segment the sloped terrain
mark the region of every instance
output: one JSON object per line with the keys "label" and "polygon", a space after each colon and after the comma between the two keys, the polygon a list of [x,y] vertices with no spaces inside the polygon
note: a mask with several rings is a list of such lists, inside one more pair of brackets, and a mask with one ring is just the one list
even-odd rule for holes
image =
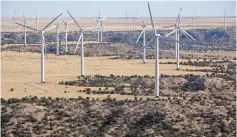
{"label": "sloped terrain", "polygon": [[[236,42],[235,28],[233,27],[227,30],[219,29],[205,29],[187,30],[188,33],[196,39],[196,42],[186,38],[184,34],[180,34],[181,48],[183,50],[192,50],[203,51],[214,50],[218,51],[222,50],[227,51],[234,51]],[[124,44],[142,48],[143,37],[139,40],[138,44],[135,43],[141,31],[108,31],[103,33],[103,41],[113,43],[122,43]],[[24,42],[24,38],[22,33],[8,33],[4,32],[1,37],[2,41],[2,44],[19,44]],[[170,50],[175,48],[174,42],[169,39],[161,40],[160,49],[165,50]],[[27,35],[27,43],[32,44],[40,41],[40,35],[29,32]],[[97,32],[89,31],[90,32],[85,32],[84,41],[97,41]],[[56,37],[55,33],[45,33],[45,42],[56,42]],[[68,37],[68,41],[77,41],[79,37],[80,33],[78,32],[69,32]],[[151,31],[147,31],[146,38],[147,43],[148,47],[154,47],[154,42],[151,42],[153,36]],[[172,30],[157,30],[162,35],[166,35]],[[59,37],[61,42],[65,41],[64,40],[64,33],[60,33]]]}
{"label": "sloped terrain", "polygon": [[[3,137],[11,135],[18,136],[36,136],[34,135],[47,136],[94,136],[98,137],[107,135],[114,136],[163,136],[167,137],[186,136],[236,136],[235,126],[236,118],[235,94],[234,90],[225,90],[225,88],[229,84],[220,79],[213,78],[206,81],[210,90],[195,93],[193,92],[178,92],[170,90],[169,91],[163,90],[162,96],[158,99],[143,99],[135,96],[134,100],[123,100],[117,101],[109,96],[105,99],[101,100],[94,98],[88,98],[84,99],[80,97],[67,99],[59,98],[54,99],[50,98],[40,98],[34,97],[30,98],[26,97],[21,99],[12,99],[6,100],[2,99],[2,130],[1,134]],[[217,90],[219,88],[224,89],[224,90]],[[216,84],[217,82],[223,84]]]}

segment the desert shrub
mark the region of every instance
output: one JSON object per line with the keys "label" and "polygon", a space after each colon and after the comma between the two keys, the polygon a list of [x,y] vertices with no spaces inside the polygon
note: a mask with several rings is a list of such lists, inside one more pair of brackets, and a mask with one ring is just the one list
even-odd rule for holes
{"label": "desert shrub", "polygon": [[[62,85],[64,84],[64,81],[62,81],[60,82],[58,83]],[[66,84],[65,83],[65,85],[66,85]]]}
{"label": "desert shrub", "polygon": [[84,99],[80,96],[77,98],[80,100]]}
{"label": "desert shrub", "polygon": [[69,82],[67,81],[63,84],[68,85],[69,85]]}
{"label": "desert shrub", "polygon": [[205,79],[201,77],[193,76],[187,78],[187,82],[184,83],[182,87],[182,90],[187,91],[197,91],[204,90],[205,88]]}

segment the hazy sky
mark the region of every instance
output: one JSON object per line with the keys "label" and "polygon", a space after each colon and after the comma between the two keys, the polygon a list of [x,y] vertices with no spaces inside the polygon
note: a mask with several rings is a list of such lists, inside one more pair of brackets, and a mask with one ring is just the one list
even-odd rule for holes
{"label": "hazy sky", "polygon": [[[36,16],[40,12],[40,17],[52,17],[58,15],[59,11],[64,12],[63,16],[65,17],[68,16],[66,10],[69,10],[73,16],[78,17],[94,17],[98,16],[98,10],[100,10],[102,16],[106,12],[108,12],[107,17],[125,17],[125,10],[127,10],[128,16],[133,16],[138,8],[140,11],[138,15],[139,16],[149,17],[149,14],[146,1],[85,1],[1,1],[1,13],[3,17],[9,17],[13,16],[13,11],[16,10],[16,16],[22,16],[22,12],[28,17]],[[180,6],[184,7],[181,13],[181,16],[192,16],[195,11],[196,16],[224,16],[224,11],[226,8],[227,16],[236,16],[236,1],[151,1],[150,3],[153,16],[156,17],[172,17],[177,16]]]}

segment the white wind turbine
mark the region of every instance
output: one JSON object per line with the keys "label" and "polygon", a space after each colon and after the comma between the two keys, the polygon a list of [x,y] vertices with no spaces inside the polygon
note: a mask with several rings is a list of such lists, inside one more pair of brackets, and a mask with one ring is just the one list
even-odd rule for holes
{"label": "white wind turbine", "polygon": [[129,18],[133,19],[133,30],[135,30],[135,21],[136,17],[139,12],[138,8],[137,10],[133,17],[128,17],[127,11],[125,9],[126,19],[126,25],[128,25],[128,20]]}
{"label": "white wind turbine", "polygon": [[146,40],[145,36],[146,38],[145,31],[145,30],[147,26],[144,21],[142,17],[141,16],[143,23],[141,27],[143,28],[143,29],[138,38],[136,42],[137,43],[141,37],[143,33],[143,63],[146,63]]}
{"label": "white wind turbine", "polygon": [[126,10],[125,9],[126,21],[125,23],[127,28],[128,25],[128,20],[129,18]]}
{"label": "white wind turbine", "polygon": [[[46,48],[44,48],[45,52],[45,56],[47,59],[47,46],[46,43],[44,47]],[[51,27],[47,29],[47,31],[52,29],[56,27],[58,25],[56,24]]]}
{"label": "white wind turbine", "polygon": [[[24,44],[26,47],[26,27],[24,27]],[[23,15],[24,21],[24,25],[26,25],[26,20],[24,14]]]}
{"label": "white wind turbine", "polygon": [[13,32],[15,32],[15,18],[16,10],[14,10],[14,14],[12,18],[13,18]]}
{"label": "white wind turbine", "polygon": [[157,97],[159,96],[159,40],[161,36],[160,34],[156,33],[156,31],[155,26],[154,26],[151,12],[149,2],[148,3],[148,7],[150,16],[151,23],[153,30],[155,38],[156,36],[156,41],[155,56],[155,87],[154,96]]}
{"label": "white wind turbine", "polygon": [[84,31],[87,30],[91,29],[92,28],[86,29],[88,28],[83,28],[81,27],[70,13],[68,10],[67,11],[70,16],[74,21],[77,26],[78,26],[81,31],[78,41],[77,45],[74,52],[74,55],[79,44],[80,41],[81,43],[81,75],[84,75]]}
{"label": "white wind turbine", "polygon": [[[166,37],[160,35],[159,33],[156,33],[156,29],[154,25],[151,12],[149,2],[148,3],[148,7],[150,16],[151,24],[153,29],[154,35],[156,39],[156,43],[155,54],[155,89],[154,93],[155,97],[158,97],[159,95],[159,43],[160,39],[164,39],[168,37],[164,36]],[[174,41],[179,42],[179,41],[171,39],[169,40]]]}
{"label": "white wind turbine", "polygon": [[[60,53],[59,48],[59,19],[57,19],[56,28],[56,54],[58,57]],[[59,12],[60,14],[60,10],[59,8]]]}
{"label": "white wind turbine", "polygon": [[72,20],[68,22],[64,22],[66,21],[62,20],[64,24],[64,28],[63,31],[65,31],[65,51],[67,54],[68,50],[67,40],[68,34],[68,24],[69,24],[73,22],[73,20]]}
{"label": "white wind turbine", "polygon": [[97,41],[99,42],[100,40],[100,36],[99,23],[100,18],[101,19],[100,15],[100,11],[98,11],[99,16],[98,16],[96,20],[97,22],[97,37],[98,37]]}
{"label": "white wind turbine", "polygon": [[194,11],[194,15],[192,17],[192,29],[194,29],[194,23],[195,13]]}
{"label": "white wind turbine", "polygon": [[180,37],[179,36],[180,30],[188,39],[192,38],[190,39],[195,40],[192,36],[185,31],[186,30],[181,29],[179,23],[180,25],[180,13],[182,9],[182,8],[181,6],[179,13],[175,24],[170,26],[174,26],[176,28],[171,32],[166,35],[166,37],[167,37],[172,34],[175,33],[175,47],[176,63],[177,63],[176,68],[178,70],[180,69],[179,64],[179,53],[180,55],[179,50],[179,44],[180,46],[179,41]]}
{"label": "white wind turbine", "polygon": [[[141,17],[143,24],[140,26],[143,28],[136,42],[137,44],[140,39],[143,33],[143,63],[146,63],[147,62],[146,57],[146,47],[147,49],[146,42],[146,33],[145,35],[146,31],[145,31],[147,27],[153,27],[151,26],[147,26],[144,21],[143,17]],[[159,27],[154,27],[157,28],[161,28]]]}
{"label": "white wind turbine", "polygon": [[59,56],[59,21],[57,21],[56,26],[56,55]]}
{"label": "white wind turbine", "polygon": [[[24,27],[24,44],[26,47],[26,27]],[[26,19],[24,15],[23,13],[23,22],[25,26],[27,23],[34,24],[28,21],[26,21]]]}
{"label": "white wind turbine", "polygon": [[98,41],[102,42],[104,28],[104,24],[103,21],[104,21],[107,14],[107,11],[101,20],[100,15],[100,10],[99,12],[99,18],[98,16],[96,20],[97,22],[97,27]]}
{"label": "white wind turbine", "polygon": [[39,20],[38,20],[40,13],[40,11],[37,16],[34,17],[36,22],[35,24],[36,26],[37,31],[38,30]]}
{"label": "white wind turbine", "polygon": [[224,18],[224,28],[226,31],[226,10],[224,10],[225,15]]}
{"label": "white wind turbine", "polygon": [[[45,83],[44,74],[44,49],[45,43],[44,32],[52,28],[48,28],[53,22],[59,18],[59,16],[63,15],[62,14],[62,13],[60,14],[49,23],[41,30],[38,30],[34,28],[27,26],[26,26],[22,24],[16,23],[17,24],[23,27],[25,27],[29,29],[41,32],[41,83]],[[53,27],[55,27],[54,25]]]}
{"label": "white wind turbine", "polygon": [[132,18],[133,18],[133,30],[135,30],[135,19],[137,15],[139,12],[139,11],[138,9]]}

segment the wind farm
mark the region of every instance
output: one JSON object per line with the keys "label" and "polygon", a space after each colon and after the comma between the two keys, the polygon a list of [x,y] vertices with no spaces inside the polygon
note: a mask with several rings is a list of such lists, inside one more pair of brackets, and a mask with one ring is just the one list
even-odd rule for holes
{"label": "wind farm", "polygon": [[[204,6],[197,10],[185,6],[185,1],[181,7],[177,6],[169,11],[173,16],[169,17],[166,12],[157,7],[159,3],[151,2],[145,2],[141,5],[134,4],[130,10],[127,6],[119,8],[120,17],[112,16],[116,13],[108,7],[91,10],[90,17],[86,17],[87,13],[80,8],[76,10],[71,7],[66,7],[69,2],[63,7],[58,6],[59,12],[52,11],[53,16],[45,17],[45,13],[36,9],[32,15],[28,12],[23,13],[19,8],[12,10],[9,17],[1,17],[1,65],[2,71],[1,102],[2,136],[59,136],[120,137],[157,136],[161,137],[192,136],[236,136],[236,97],[235,93],[236,87],[236,18],[227,7],[221,8],[218,16],[204,16],[199,13],[206,10]],[[78,12],[86,15],[78,17]],[[84,2],[90,4],[94,2]],[[119,6],[115,4],[110,5]]]}

